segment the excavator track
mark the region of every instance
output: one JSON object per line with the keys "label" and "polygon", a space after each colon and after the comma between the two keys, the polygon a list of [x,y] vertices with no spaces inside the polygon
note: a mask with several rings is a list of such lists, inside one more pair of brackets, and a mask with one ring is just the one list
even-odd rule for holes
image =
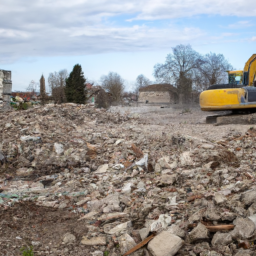
{"label": "excavator track", "polygon": [[219,125],[236,124],[243,124],[245,125],[256,124],[256,109],[248,109],[244,111],[233,111],[230,113],[220,114],[207,116],[206,119],[206,123],[209,124]]}

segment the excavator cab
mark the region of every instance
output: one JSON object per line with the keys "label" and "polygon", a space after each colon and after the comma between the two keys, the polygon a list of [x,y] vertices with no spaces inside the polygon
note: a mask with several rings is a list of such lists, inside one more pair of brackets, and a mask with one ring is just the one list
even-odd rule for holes
{"label": "excavator cab", "polygon": [[243,85],[243,72],[242,70],[239,70],[235,71],[227,71],[228,73],[228,78],[229,84]]}

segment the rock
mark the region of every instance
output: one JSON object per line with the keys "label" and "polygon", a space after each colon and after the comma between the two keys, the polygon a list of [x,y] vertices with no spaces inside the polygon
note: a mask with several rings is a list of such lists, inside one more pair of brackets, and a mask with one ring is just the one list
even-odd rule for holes
{"label": "rock", "polygon": [[101,251],[96,251],[91,253],[92,255],[93,256],[103,256],[103,252]]}
{"label": "rock", "polygon": [[18,176],[25,177],[30,176],[34,173],[34,169],[32,168],[20,168],[16,171],[16,175]]}
{"label": "rock", "polygon": [[99,166],[97,170],[94,172],[98,174],[105,173],[106,173],[108,168],[108,164],[104,164],[104,165]]}
{"label": "rock", "polygon": [[225,202],[227,200],[225,196],[223,194],[217,193],[216,193],[214,197],[214,200],[216,204],[220,204]]}
{"label": "rock", "polygon": [[256,190],[251,191],[247,192],[243,194],[242,193],[241,200],[244,204],[248,206],[249,205],[250,205],[256,201]]}
{"label": "rock", "polygon": [[168,227],[168,225],[170,225],[172,218],[167,214],[161,214],[158,219],[158,220],[152,223],[150,227],[151,231],[151,232],[156,231],[162,228],[164,229]]}
{"label": "rock", "polygon": [[144,229],[140,229],[139,232],[141,239],[143,240],[147,237],[148,237],[150,230],[149,228],[142,228]]}
{"label": "rock", "polygon": [[245,250],[241,249],[233,256],[252,256],[251,251],[249,250]]}
{"label": "rock", "polygon": [[64,152],[64,148],[62,144],[58,143],[54,143],[54,147],[55,151],[57,154],[58,155],[62,154]]}
{"label": "rock", "polygon": [[130,235],[126,234],[123,235],[118,238],[118,239],[120,247],[121,252],[122,256],[124,254],[131,249],[136,246],[136,244],[132,237]]}
{"label": "rock", "polygon": [[203,144],[202,143],[201,148],[206,149],[214,149],[215,146],[211,144]]}
{"label": "rock", "polygon": [[123,233],[128,231],[128,228],[129,230],[132,226],[131,220],[130,222],[129,220],[128,222],[123,223],[116,226],[110,230],[105,232],[106,233],[113,235],[114,235],[114,234],[118,236]]}
{"label": "rock", "polygon": [[184,233],[186,232],[177,225],[174,224],[170,226],[167,230],[169,232],[172,234],[173,234],[182,238],[185,238],[186,233]]}
{"label": "rock", "polygon": [[189,238],[192,243],[195,242],[199,240],[208,239],[209,237],[209,232],[208,230],[203,224],[199,223],[189,234]]}
{"label": "rock", "polygon": [[248,217],[252,222],[253,220],[253,222],[255,226],[256,229],[256,214],[252,215]]}
{"label": "rock", "polygon": [[122,191],[121,192],[125,194],[127,194],[131,193],[131,188],[133,184],[134,183],[126,183],[122,189]]}
{"label": "rock", "polygon": [[150,253],[154,256],[172,256],[176,254],[182,246],[184,242],[181,238],[170,233],[166,231],[163,231],[155,237],[150,241],[147,247]]}
{"label": "rock", "polygon": [[194,163],[190,155],[190,152],[188,151],[184,152],[180,155],[179,162],[180,160],[180,166],[184,167],[186,166],[190,166],[194,164]]}
{"label": "rock", "polygon": [[76,241],[76,237],[72,234],[71,233],[67,233],[64,235],[63,242],[65,244],[71,244],[75,242]]}
{"label": "rock", "polygon": [[155,173],[161,173],[161,171],[162,169],[160,164],[158,163],[156,163],[155,166]]}
{"label": "rock", "polygon": [[34,142],[42,140],[41,139],[41,137],[31,136],[21,136],[20,140],[23,141],[27,142],[28,141],[34,141]]}
{"label": "rock", "polygon": [[213,237],[211,243],[214,247],[221,245],[227,245],[231,243],[232,241],[232,237],[230,233],[226,233],[216,232]]}
{"label": "rock", "polygon": [[171,175],[161,175],[160,179],[158,183],[159,186],[162,186],[173,185],[176,180],[177,176],[178,175],[175,174]]}
{"label": "rock", "polygon": [[247,218],[237,218],[233,223],[235,226],[234,231],[233,229],[230,233],[233,239],[237,239],[235,240],[242,239],[248,239],[253,236],[255,230],[255,226],[253,221],[251,219]]}
{"label": "rock", "polygon": [[106,245],[107,241],[106,243],[106,238],[105,236],[93,237],[90,239],[88,239],[88,238],[84,236],[81,241],[81,244],[86,245],[92,246],[99,245]]}

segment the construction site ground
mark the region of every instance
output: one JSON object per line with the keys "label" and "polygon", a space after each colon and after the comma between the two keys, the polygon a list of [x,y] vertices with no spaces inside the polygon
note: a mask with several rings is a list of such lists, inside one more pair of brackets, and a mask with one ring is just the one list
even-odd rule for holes
{"label": "construction site ground", "polygon": [[[256,166],[254,147],[256,132],[253,124],[247,125],[230,124],[217,126],[205,123],[205,117],[214,113],[202,112],[198,106],[190,106],[170,108],[150,107],[112,107],[109,111],[73,104],[41,106],[23,111],[11,111],[0,114],[0,226],[0,255],[22,255],[22,248],[31,249],[35,255],[53,255],[122,256],[154,231],[155,238],[131,255],[135,256],[196,255],[226,256],[233,255],[255,255],[256,228],[255,205],[256,192],[255,188]],[[219,231],[212,231],[211,226],[215,226]],[[227,229],[222,225],[229,225],[232,230]],[[168,234],[161,239],[161,234]]]}

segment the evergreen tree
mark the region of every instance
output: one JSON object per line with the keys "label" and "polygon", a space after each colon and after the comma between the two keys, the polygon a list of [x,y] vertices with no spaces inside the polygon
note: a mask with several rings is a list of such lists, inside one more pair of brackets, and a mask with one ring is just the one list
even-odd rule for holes
{"label": "evergreen tree", "polygon": [[46,96],[45,81],[45,79],[43,75],[42,75],[40,79],[40,92],[41,102],[43,106],[45,104]]}
{"label": "evergreen tree", "polygon": [[66,81],[66,87],[65,91],[67,102],[71,102],[80,104],[84,104],[86,101],[86,94],[85,85],[86,79],[85,79],[83,74],[81,65],[77,64],[76,64],[73,69]]}

